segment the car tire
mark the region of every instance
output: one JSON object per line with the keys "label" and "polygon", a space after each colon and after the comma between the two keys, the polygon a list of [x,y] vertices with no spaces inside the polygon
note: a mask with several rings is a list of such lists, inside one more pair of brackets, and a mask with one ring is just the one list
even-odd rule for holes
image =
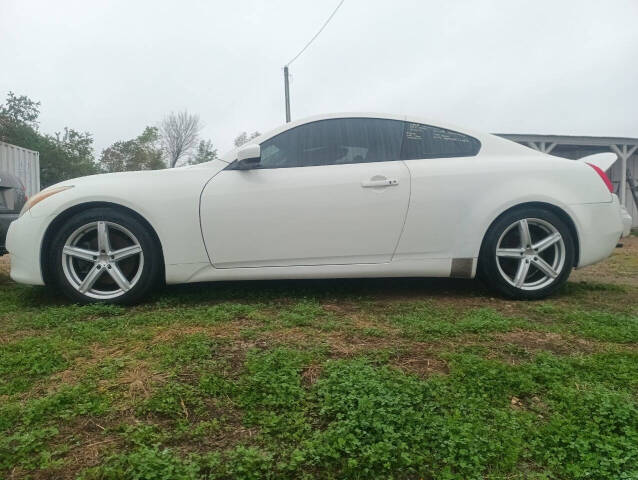
{"label": "car tire", "polygon": [[162,270],[162,261],[161,250],[150,230],[143,222],[134,215],[114,208],[99,207],[88,209],[69,218],[60,227],[51,241],[47,254],[48,276],[63,293],[73,301],[81,304],[92,303],[106,303],[129,304],[137,303],[141,299],[160,281]]}
{"label": "car tire", "polygon": [[478,276],[491,289],[508,298],[526,300],[542,299],[556,292],[567,280],[575,263],[575,251],[573,235],[563,219],[550,210],[537,207],[523,207],[508,211],[495,220],[489,228],[484,238],[479,255]]}

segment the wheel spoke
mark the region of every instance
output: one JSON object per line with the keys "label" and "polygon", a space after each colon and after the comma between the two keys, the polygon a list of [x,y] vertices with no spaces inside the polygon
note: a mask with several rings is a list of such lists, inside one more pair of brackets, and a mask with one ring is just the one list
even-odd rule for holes
{"label": "wheel spoke", "polygon": [[500,248],[496,250],[496,254],[498,257],[515,258],[521,258],[524,252],[524,249],[520,248]]}
{"label": "wheel spoke", "polygon": [[109,238],[109,232],[108,225],[103,221],[98,221],[97,225],[97,229],[98,249],[101,252],[110,253],[111,250]]}
{"label": "wheel spoke", "polygon": [[96,260],[98,253],[93,251],[73,246],[68,246],[68,245],[63,248],[63,254],[67,255],[84,260],[92,262]]}
{"label": "wheel spoke", "polygon": [[103,271],[100,265],[94,265],[89,271],[84,279],[78,287],[78,289],[81,293],[85,293],[90,290],[97,280],[101,275]]}
{"label": "wheel spoke", "polygon": [[127,247],[111,252],[111,261],[117,262],[124,259],[137,254],[141,253],[143,251],[139,245],[133,245],[128,247]]}
{"label": "wheel spoke", "polygon": [[534,257],[532,260],[533,265],[539,270],[547,276],[551,278],[557,278],[558,274],[545,260],[540,257]]}
{"label": "wheel spoke", "polygon": [[519,221],[518,226],[520,234],[521,242],[521,248],[529,248],[531,245],[531,236],[527,219],[523,219]]}
{"label": "wheel spoke", "polygon": [[126,292],[131,288],[130,282],[128,280],[124,275],[120,269],[116,264],[112,264],[108,270],[107,270],[109,274],[122,290]]}
{"label": "wheel spoke", "polygon": [[515,286],[518,288],[522,287],[524,283],[528,273],[530,264],[528,260],[521,260],[518,267],[514,280]]}
{"label": "wheel spoke", "polygon": [[543,239],[532,246],[534,250],[539,253],[543,251],[558,242],[561,238],[560,233],[556,232]]}

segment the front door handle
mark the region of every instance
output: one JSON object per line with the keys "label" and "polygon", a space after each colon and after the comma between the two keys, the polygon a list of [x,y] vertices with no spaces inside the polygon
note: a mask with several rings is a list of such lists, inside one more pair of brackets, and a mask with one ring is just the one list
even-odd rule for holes
{"label": "front door handle", "polygon": [[361,187],[365,188],[386,187],[398,185],[398,179],[391,179],[384,177],[380,178],[376,176],[368,180],[361,181]]}

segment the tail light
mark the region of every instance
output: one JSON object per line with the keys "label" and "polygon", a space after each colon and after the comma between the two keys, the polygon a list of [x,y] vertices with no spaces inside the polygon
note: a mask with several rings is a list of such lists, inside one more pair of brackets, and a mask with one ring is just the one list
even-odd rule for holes
{"label": "tail light", "polygon": [[607,187],[611,194],[612,193],[614,192],[612,183],[606,174],[602,169],[595,165],[590,163],[586,164],[593,168],[603,181]]}

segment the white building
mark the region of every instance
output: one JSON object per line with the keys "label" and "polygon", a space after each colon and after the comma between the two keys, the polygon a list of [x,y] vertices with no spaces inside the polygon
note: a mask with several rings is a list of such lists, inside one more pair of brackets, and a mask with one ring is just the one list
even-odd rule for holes
{"label": "white building", "polygon": [[40,171],[39,152],[27,149],[0,141],[0,172],[8,172],[18,177],[24,184],[27,196],[31,196],[40,190]]}

